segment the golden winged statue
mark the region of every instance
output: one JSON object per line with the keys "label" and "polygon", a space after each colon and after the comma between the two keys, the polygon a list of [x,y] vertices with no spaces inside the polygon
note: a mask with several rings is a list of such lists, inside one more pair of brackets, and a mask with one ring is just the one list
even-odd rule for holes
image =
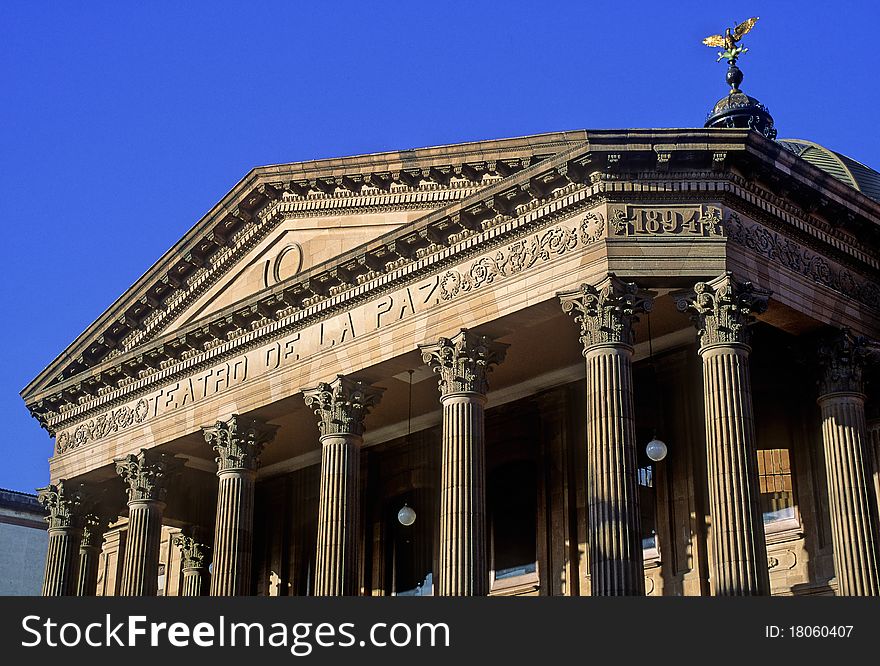
{"label": "golden winged statue", "polygon": [[724,35],[717,34],[707,37],[703,40],[703,44],[712,47],[724,47],[723,51],[719,52],[718,56],[718,60],[725,59],[734,66],[739,56],[746,52],[749,49],[736,45],[755,25],[760,17],[752,17],[735,26],[733,29],[728,27]]}

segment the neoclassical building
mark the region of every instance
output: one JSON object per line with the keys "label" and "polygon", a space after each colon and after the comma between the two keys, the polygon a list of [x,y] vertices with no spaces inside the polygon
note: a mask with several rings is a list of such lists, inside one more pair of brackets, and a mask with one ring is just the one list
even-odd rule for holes
{"label": "neoclassical building", "polygon": [[119,595],[878,595],[878,413],[871,397],[872,361],[880,328],[880,173],[811,142],[776,140],[772,117],[757,101],[734,89],[716,105],[703,129],[575,131],[255,168],[23,391],[22,398],[55,442],[49,485],[40,491],[50,524],[44,595]]}

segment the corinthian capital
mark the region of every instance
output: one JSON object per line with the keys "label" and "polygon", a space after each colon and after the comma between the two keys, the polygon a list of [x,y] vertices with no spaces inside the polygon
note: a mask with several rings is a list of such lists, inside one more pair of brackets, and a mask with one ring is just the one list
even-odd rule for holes
{"label": "corinthian capital", "polygon": [[385,389],[376,387],[339,375],[332,383],[320,383],[317,387],[303,391],[305,403],[317,414],[321,435],[334,435],[345,434],[362,435],[364,430],[364,420],[370,409],[378,403]]}
{"label": "corinthian capital", "polygon": [[81,547],[95,547],[100,548],[103,543],[103,538],[106,531],[109,526],[117,516],[112,516],[108,513],[100,513],[92,511],[84,516]]}
{"label": "corinthian capital", "polygon": [[819,382],[819,395],[824,395],[841,392],[849,392],[862,393],[864,389],[863,382],[863,371],[868,359],[869,351],[867,338],[852,335],[848,328],[843,328],[820,339],[817,350],[821,372]]}
{"label": "corinthian capital", "polygon": [[564,312],[574,315],[576,322],[580,324],[581,332],[580,340],[585,354],[590,347],[601,344],[622,344],[631,346],[634,338],[633,326],[638,320],[638,314],[642,312],[650,312],[653,306],[653,300],[649,292],[639,289],[635,283],[623,281],[612,274],[596,285],[584,284],[578,289],[570,292],[558,294]]}
{"label": "corinthian capital", "polygon": [[183,569],[198,569],[207,568],[211,560],[211,548],[210,546],[182,533],[173,536],[173,544],[180,549],[182,557],[182,565]]}
{"label": "corinthian capital", "polygon": [[234,413],[229,420],[217,422],[212,426],[202,428],[206,442],[212,445],[213,449],[217,454],[218,473],[231,470],[243,470],[256,471],[260,464],[260,456],[265,446],[274,439],[278,426],[268,424],[256,418],[246,418]]}
{"label": "corinthian capital", "polygon": [[701,347],[716,344],[749,343],[749,325],[754,322],[754,314],[765,312],[771,291],[757,287],[750,282],[737,280],[731,272],[727,272],[708,282],[700,282],[695,285],[693,293],[680,297],[677,301],[677,308],[683,312],[690,311],[698,331]]}
{"label": "corinthian capital", "polygon": [[129,455],[114,459],[116,470],[128,487],[128,501],[145,500],[165,502],[169,482],[182,467],[183,461],[175,458],[167,453],[161,453],[143,449],[138,453]]}
{"label": "corinthian capital", "polygon": [[80,484],[74,484],[62,479],[56,484],[52,484],[46,487],[38,489],[38,500],[48,513],[46,518],[50,529],[57,528],[82,528],[84,516],[83,511],[84,496]]}
{"label": "corinthian capital", "polygon": [[508,345],[496,342],[488,337],[463,328],[458,334],[451,338],[440,338],[436,344],[420,345],[423,361],[440,376],[439,387],[442,396],[459,393],[475,393],[486,395],[488,388],[487,376],[493,366],[501,363],[504,359]]}

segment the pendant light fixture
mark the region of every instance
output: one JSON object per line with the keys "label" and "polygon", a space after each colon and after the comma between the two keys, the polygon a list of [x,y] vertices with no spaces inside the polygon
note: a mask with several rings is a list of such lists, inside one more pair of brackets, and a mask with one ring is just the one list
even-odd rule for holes
{"label": "pendant light fixture", "polygon": [[[411,444],[410,438],[411,434],[412,406],[412,397],[413,375],[414,371],[410,368],[409,372],[408,414],[407,423],[407,432],[404,445],[407,451],[407,458],[411,468],[412,458],[410,454]],[[406,527],[413,525],[416,519],[417,515],[414,509],[405,502],[403,506],[397,513],[397,518],[400,524]]]}
{"label": "pendant light fixture", "polygon": [[[646,454],[649,459],[655,462],[662,461],[667,456],[668,448],[666,444],[661,440],[657,438],[655,430],[653,437],[646,446]],[[655,379],[656,379],[656,374],[653,363],[653,354],[651,324],[651,316],[649,312],[646,316],[649,340],[649,357],[648,361]]]}

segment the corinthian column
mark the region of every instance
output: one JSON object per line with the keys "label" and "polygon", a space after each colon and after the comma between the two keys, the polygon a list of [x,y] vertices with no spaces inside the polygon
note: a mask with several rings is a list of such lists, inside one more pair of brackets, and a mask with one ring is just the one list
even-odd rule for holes
{"label": "corinthian column", "polygon": [[42,596],[70,596],[75,594],[77,581],[79,549],[82,535],[83,513],[83,494],[79,485],[70,483],[62,479],[57,484],[38,489],[38,499],[47,511],[48,531],[48,547],[42,592]]}
{"label": "corinthian column", "polygon": [[97,589],[98,572],[104,534],[112,519],[109,515],[92,511],[85,516],[79,552],[79,569],[76,596],[95,596]]}
{"label": "corinthian column", "polygon": [[182,461],[174,458],[170,455],[142,449],[139,453],[115,459],[116,471],[127,485],[129,516],[126,547],[123,560],[119,596],[153,596],[157,595],[159,554],[161,537],[162,518],[169,481],[182,465]]}
{"label": "corinthian column", "polygon": [[442,430],[439,566],[438,594],[442,596],[479,596],[488,594],[489,586],[486,547],[486,492],[484,412],[488,387],[487,375],[493,366],[503,361],[508,346],[463,328],[460,333],[450,339],[440,338],[437,344],[420,346],[423,359],[438,375],[443,418]]}
{"label": "corinthian column", "polygon": [[256,419],[233,415],[228,421],[218,421],[214,426],[203,428],[205,438],[217,454],[218,475],[219,479],[214,544],[214,560],[211,581],[211,596],[245,596],[250,594],[255,480],[262,450],[274,437],[278,427],[268,424]]}
{"label": "corinthian column", "polygon": [[646,292],[611,275],[595,286],[584,284],[577,290],[559,295],[564,311],[574,315],[580,326],[587,377],[587,491],[591,584],[591,594],[595,596],[644,595],[644,570],[638,494],[637,463],[632,379],[633,325],[638,320],[637,313],[650,311],[653,301]]}
{"label": "corinthian column", "polygon": [[819,348],[819,361],[823,368],[818,401],[821,410],[823,439],[834,550],[835,571],[840,595],[877,596],[880,592],[878,581],[878,556],[877,527],[875,523],[873,482],[870,475],[871,463],[867,439],[862,373],[865,356],[865,340],[852,335],[845,329],[821,341]]}
{"label": "corinthian column", "polygon": [[364,419],[371,408],[377,404],[384,390],[338,375],[334,382],[320,384],[314,388],[303,391],[305,402],[317,415],[322,448],[319,505],[315,594],[319,596],[352,596],[358,593],[358,560],[359,542],[358,529],[360,486],[360,449],[363,441]]}
{"label": "corinthian column", "polygon": [[753,416],[749,364],[748,326],[753,320],[752,314],[766,309],[769,292],[737,280],[728,272],[711,281],[696,283],[694,293],[678,300],[679,311],[692,311],[698,332],[703,366],[708,479],[712,542],[711,585],[715,595],[740,596],[769,594],[769,579],[762,513],[760,508],[755,431]]}
{"label": "corinthian column", "polygon": [[180,549],[182,557],[182,596],[201,596],[207,591],[208,569],[211,557],[211,547],[189,536],[182,533],[174,536],[173,544]]}

